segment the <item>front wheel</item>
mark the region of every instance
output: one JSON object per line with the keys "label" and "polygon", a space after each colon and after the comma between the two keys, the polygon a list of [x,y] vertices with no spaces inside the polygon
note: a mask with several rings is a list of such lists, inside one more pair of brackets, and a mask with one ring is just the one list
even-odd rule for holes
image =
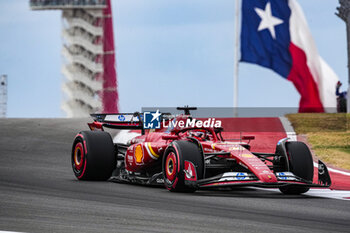
{"label": "front wheel", "polygon": [[[293,174],[308,181],[313,181],[313,176],[314,172],[313,161],[311,153],[308,147],[305,143],[301,142],[287,142],[286,145],[287,155],[289,160],[290,170]],[[306,192],[311,188],[295,185],[290,185],[279,188],[282,193],[287,194],[301,194]]]}
{"label": "front wheel", "polygon": [[75,137],[72,148],[71,160],[72,166],[73,171],[78,180],[107,180],[111,175],[116,165],[116,158],[114,152],[114,145],[111,137],[109,133],[100,131],[82,131]]}
{"label": "front wheel", "polygon": [[204,176],[204,158],[197,144],[189,141],[174,141],[166,150],[164,154],[162,164],[164,180],[165,187],[170,191],[175,192],[193,192],[197,189],[194,184],[196,180],[202,179]]}

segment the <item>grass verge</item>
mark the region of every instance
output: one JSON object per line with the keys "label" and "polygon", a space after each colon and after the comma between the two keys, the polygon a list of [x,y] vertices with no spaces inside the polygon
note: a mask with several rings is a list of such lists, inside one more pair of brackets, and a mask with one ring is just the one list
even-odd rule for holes
{"label": "grass verge", "polygon": [[306,135],[309,143],[318,158],[327,163],[342,168],[350,170],[350,114],[332,114],[324,113],[326,114],[314,113],[300,113],[298,114],[288,114],[286,116],[292,124],[297,134],[302,134]]}

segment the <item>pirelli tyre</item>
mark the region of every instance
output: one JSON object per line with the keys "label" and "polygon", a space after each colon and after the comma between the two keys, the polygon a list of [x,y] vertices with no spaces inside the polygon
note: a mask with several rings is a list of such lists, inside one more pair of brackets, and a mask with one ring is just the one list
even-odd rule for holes
{"label": "pirelli tyre", "polygon": [[169,145],[164,154],[162,163],[162,167],[165,187],[170,191],[175,192],[193,192],[196,190],[195,181],[204,178],[204,159],[200,149],[197,144],[189,141],[175,141]]}
{"label": "pirelli tyre", "polygon": [[71,160],[73,171],[78,180],[105,180],[109,179],[116,165],[116,158],[114,152],[114,145],[111,137],[109,133],[101,131],[83,131],[75,136],[72,148]]}
{"label": "pirelli tyre", "polygon": [[[311,153],[308,147],[305,143],[301,142],[287,142],[286,145],[287,154],[289,161],[290,171],[295,175],[308,181],[313,181],[313,176],[314,172],[313,161]],[[289,186],[279,187],[280,191],[285,194],[301,194],[307,192],[309,189],[309,187],[300,186],[296,185],[287,185]]]}

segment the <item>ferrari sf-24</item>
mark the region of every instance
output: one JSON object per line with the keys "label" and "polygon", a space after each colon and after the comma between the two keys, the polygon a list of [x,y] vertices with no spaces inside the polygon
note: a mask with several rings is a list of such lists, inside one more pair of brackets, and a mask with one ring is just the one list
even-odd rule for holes
{"label": "ferrari sf-24", "polygon": [[[109,180],[147,185],[163,185],[169,190],[175,192],[193,192],[199,189],[215,189],[225,187],[231,188],[243,186],[251,186],[267,188],[278,188],[283,194],[301,194],[307,192],[311,187],[326,188],[331,185],[331,180],[326,166],[322,161],[318,160],[318,181],[313,184],[314,169],[312,156],[308,147],[305,143],[284,138],[277,142],[275,153],[263,153],[251,151],[250,141],[254,139],[254,136],[241,136],[238,140],[229,139],[225,140],[222,135],[224,128],[215,126],[208,127],[193,125],[189,127],[179,127],[180,124],[167,124],[173,127],[163,127],[153,130],[145,129],[142,114],[137,112],[128,114],[92,114],[94,121],[88,124],[91,131],[83,131],[77,134],[72,145],[71,162],[73,171],[78,180]],[[140,134],[125,143],[114,143],[110,133],[104,131],[105,127],[121,130],[140,130]],[[190,112],[193,108],[177,108],[185,113],[172,118],[167,114],[161,114],[160,118],[165,122],[183,121],[189,119],[193,122]]]}

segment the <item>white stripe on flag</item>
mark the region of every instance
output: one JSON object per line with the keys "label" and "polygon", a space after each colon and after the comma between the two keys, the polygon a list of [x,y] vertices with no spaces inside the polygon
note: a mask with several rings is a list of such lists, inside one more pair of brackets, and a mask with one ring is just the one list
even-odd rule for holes
{"label": "white stripe on flag", "polygon": [[305,52],[307,59],[307,64],[316,84],[317,84],[320,96],[320,98],[324,108],[331,108],[329,109],[324,109],[330,112],[336,111],[336,105],[337,107],[335,91],[336,85],[339,79],[333,70],[329,66],[320,56],[316,47],[316,45],[310,31],[305,17],[303,13],[302,9],[296,0],[289,0],[289,7],[291,11],[290,22],[290,30],[291,42]]}

